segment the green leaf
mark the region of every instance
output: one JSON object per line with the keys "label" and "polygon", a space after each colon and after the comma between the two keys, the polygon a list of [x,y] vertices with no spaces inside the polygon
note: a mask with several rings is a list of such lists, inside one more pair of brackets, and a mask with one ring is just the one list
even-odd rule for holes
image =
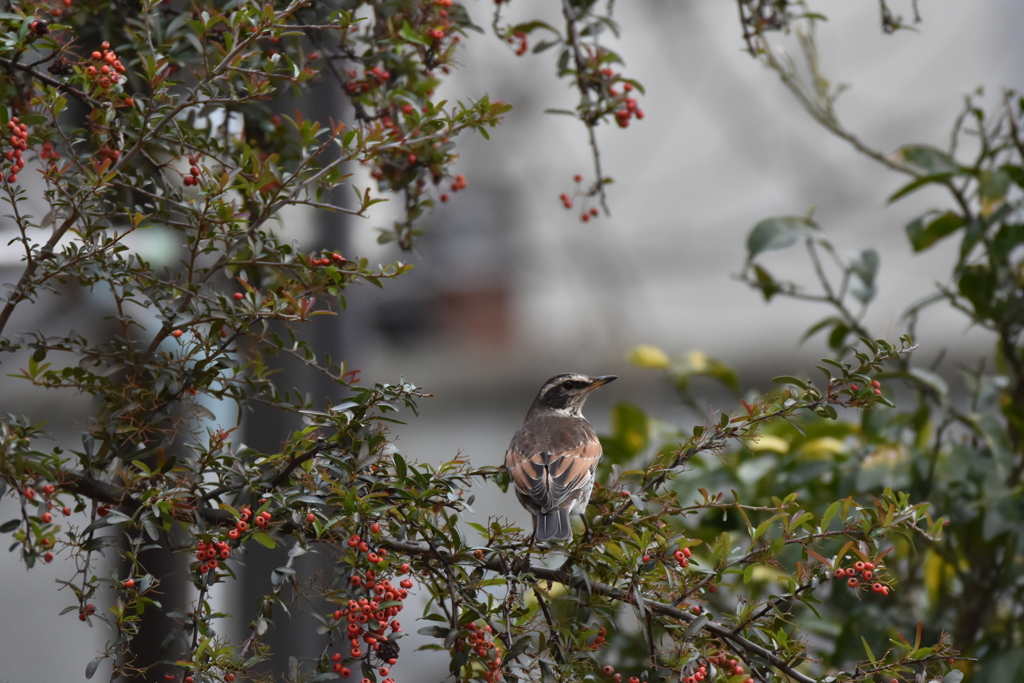
{"label": "green leaf", "polygon": [[896,152],[897,158],[908,164],[915,166],[929,174],[946,173],[961,173],[960,169],[952,158],[945,152],[937,148],[926,145],[909,145],[901,148]]}
{"label": "green leaf", "polygon": [[399,31],[400,35],[405,39],[410,42],[425,46],[429,46],[430,42],[421,37],[411,26],[408,21],[404,21]]}
{"label": "green leaf", "polygon": [[866,249],[850,260],[850,268],[858,277],[860,281],[851,283],[850,292],[859,300],[864,303],[868,303],[876,294],[875,277],[878,269],[879,259],[878,251],[872,249]]}
{"label": "green leaf", "polygon": [[873,665],[877,663],[877,660],[872,651],[866,639],[862,635],[862,641],[866,652],[869,659]]}
{"label": "green leaf", "polygon": [[795,377],[789,376],[777,376],[772,379],[772,382],[790,384],[797,386],[804,390],[808,390],[808,386],[806,382]]}
{"label": "green leaf", "polygon": [[513,660],[528,649],[532,642],[532,636],[527,635],[517,639],[504,655],[504,659],[507,661]]}
{"label": "green leaf", "polygon": [[827,509],[821,518],[820,525],[823,530],[827,529],[829,524],[840,508],[842,501],[834,501]]}
{"label": "green leaf", "polygon": [[782,216],[763,220],[754,227],[747,239],[748,257],[751,259],[761,253],[785,248],[790,246],[802,237],[806,236],[819,227],[806,217],[794,216]]}
{"label": "green leaf", "polygon": [[1024,225],[1014,224],[1003,224],[999,229],[993,239],[991,251],[994,257],[1000,260],[1006,259],[1017,246],[1024,243]]}
{"label": "green leaf", "polygon": [[257,531],[252,534],[254,539],[262,545],[270,549],[275,548],[277,544],[274,539],[265,533],[263,532]]}
{"label": "green leaf", "polygon": [[988,317],[991,311],[991,302],[994,295],[995,287],[994,277],[985,265],[975,264],[965,268],[958,282],[958,289],[972,304],[977,315],[982,318]]}
{"label": "green leaf", "polygon": [[91,679],[95,673],[99,665],[104,659],[101,657],[90,661],[86,668],[85,675],[87,679]]}
{"label": "green leaf", "polygon": [[529,34],[538,29],[544,29],[550,31],[555,34],[560,36],[559,32],[551,26],[543,21],[536,20],[515,25],[510,29],[514,33],[522,33]]}
{"label": "green leaf", "polygon": [[760,289],[766,301],[770,300],[775,294],[782,290],[779,285],[765,269],[759,265],[754,265],[754,269],[756,281],[756,287]]}
{"label": "green leaf", "polygon": [[968,223],[962,216],[951,212],[946,212],[925,225],[925,217],[917,219],[906,226],[906,231],[914,251],[919,252],[929,248],[935,243],[963,227]]}
{"label": "green leaf", "polygon": [[922,176],[902,187],[888,198],[888,203],[892,203],[903,197],[908,195],[921,188],[927,185],[937,183],[944,183],[957,174],[948,172],[946,173],[939,173]]}
{"label": "green leaf", "polygon": [[1024,168],[1013,165],[1005,165],[999,168],[1000,170],[1008,175],[1013,181],[1016,184],[1020,187],[1024,188]]}
{"label": "green leaf", "polygon": [[1000,201],[1004,199],[1010,185],[1011,179],[1009,174],[1001,170],[991,171],[986,170],[981,172],[979,179],[979,196],[982,201],[986,203],[992,203]]}
{"label": "green leaf", "polygon": [[958,669],[954,669],[945,674],[942,680],[942,683],[960,683],[964,677],[964,673]]}
{"label": "green leaf", "polygon": [[0,526],[0,533],[9,533],[13,531],[19,527],[20,523],[20,519],[11,519]]}

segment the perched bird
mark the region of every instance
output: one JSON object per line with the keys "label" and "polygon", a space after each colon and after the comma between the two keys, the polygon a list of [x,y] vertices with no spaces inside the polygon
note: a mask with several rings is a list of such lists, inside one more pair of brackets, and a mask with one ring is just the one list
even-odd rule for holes
{"label": "perched bird", "polygon": [[595,377],[577,374],[563,374],[550,379],[545,383],[528,411],[523,425],[514,436],[504,459],[520,503],[533,515],[535,542],[572,539],[569,515],[583,514],[592,492],[595,472],[602,455],[602,448],[596,433],[581,413],[584,402],[591,391],[616,379],[614,375]]}

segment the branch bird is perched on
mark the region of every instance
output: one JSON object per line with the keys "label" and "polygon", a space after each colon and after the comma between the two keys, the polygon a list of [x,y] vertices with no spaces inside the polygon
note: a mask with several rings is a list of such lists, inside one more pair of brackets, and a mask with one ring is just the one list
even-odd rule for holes
{"label": "branch bird is perched on", "polygon": [[535,542],[572,539],[569,515],[583,514],[592,492],[595,472],[602,455],[602,448],[596,433],[581,413],[584,402],[591,391],[616,379],[614,375],[595,377],[577,374],[563,374],[550,379],[544,384],[529,410],[523,425],[514,436],[504,459],[520,503],[533,515]]}

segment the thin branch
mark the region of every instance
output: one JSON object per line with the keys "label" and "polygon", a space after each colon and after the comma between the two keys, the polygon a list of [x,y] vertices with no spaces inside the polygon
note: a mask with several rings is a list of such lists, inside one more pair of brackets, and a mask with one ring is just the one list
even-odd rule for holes
{"label": "thin branch", "polygon": [[6,304],[0,314],[0,335],[4,329],[17,305],[28,297],[32,277],[39,266],[40,261],[50,258],[53,254],[55,247],[66,233],[79,218],[79,213],[76,206],[60,226],[55,229],[46,243],[40,251],[37,258],[29,258],[21,277],[10,295]]}
{"label": "thin branch", "polygon": [[14,69],[19,70],[28,74],[35,79],[45,84],[58,89],[85,104],[93,108],[101,108],[107,105],[94,99],[86,93],[73,87],[59,81],[38,71],[30,66],[21,64],[17,61],[6,58],[0,57],[0,65],[6,66],[9,70]]}

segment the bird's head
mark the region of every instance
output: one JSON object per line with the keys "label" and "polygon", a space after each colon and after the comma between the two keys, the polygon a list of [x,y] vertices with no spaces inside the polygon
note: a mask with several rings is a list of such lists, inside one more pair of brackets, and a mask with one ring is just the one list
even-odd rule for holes
{"label": "bird's head", "polygon": [[542,387],[529,412],[550,412],[570,416],[580,417],[582,407],[589,393],[595,389],[616,379],[614,375],[600,376],[596,377],[572,373],[555,376],[548,380]]}

